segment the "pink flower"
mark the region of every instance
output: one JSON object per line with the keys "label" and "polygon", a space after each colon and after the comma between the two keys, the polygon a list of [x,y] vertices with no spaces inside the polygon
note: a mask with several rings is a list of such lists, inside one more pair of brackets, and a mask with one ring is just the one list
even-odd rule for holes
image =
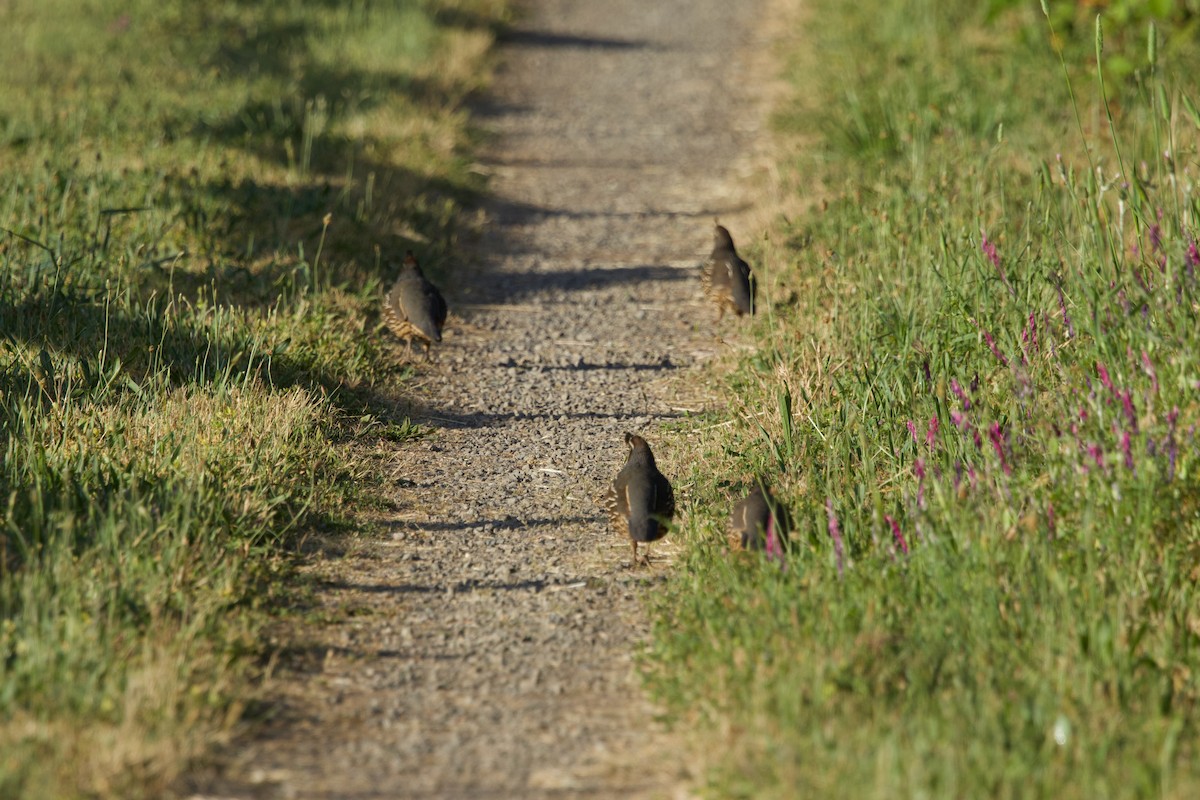
{"label": "pink flower", "polygon": [[940,422],[935,414],[930,419],[925,438],[925,442],[928,449],[932,451],[935,445]]}
{"label": "pink flower", "polygon": [[1121,440],[1121,446],[1124,456],[1125,465],[1129,470],[1134,471],[1135,467],[1132,454],[1131,438],[1129,432],[1125,431],[1122,435]]}
{"label": "pink flower", "polygon": [[1007,367],[1009,363],[1007,359],[999,350],[992,335],[987,331],[981,328],[982,335],[984,336],[986,342],[994,356],[1000,361],[1003,366]]}
{"label": "pink flower", "polygon": [[981,231],[981,248],[985,255],[997,270],[1003,282],[1009,290],[1015,294],[1007,278],[1006,272],[1003,267],[994,242],[989,241],[985,232]]}
{"label": "pink flower", "polygon": [[966,393],[956,379],[951,379],[951,390],[961,402],[963,411],[969,410],[971,406],[970,400]]}
{"label": "pink flower", "polygon": [[828,532],[834,544],[835,551],[839,576],[842,576],[844,572],[844,549],[838,519],[834,510],[831,498],[827,498],[826,506],[828,518]]}
{"label": "pink flower", "polygon": [[1062,289],[1060,285],[1057,289],[1059,303],[1064,323],[1066,327],[1068,338],[1074,338],[1074,333],[1073,326],[1065,304],[1065,300]]}
{"label": "pink flower", "polygon": [[909,551],[907,543],[903,535],[897,522],[890,515],[885,515],[885,520],[890,526],[894,541],[896,545],[902,553],[907,555]]}
{"label": "pink flower", "polygon": [[1130,389],[1123,392],[1116,393],[1121,402],[1125,414],[1131,430],[1135,435],[1138,431],[1138,422],[1136,412],[1133,404]]}
{"label": "pink flower", "polygon": [[981,243],[981,249],[997,269],[1001,268],[1000,260],[994,243],[989,241],[986,232],[981,232],[982,236]]}
{"label": "pink flower", "polygon": [[907,428],[915,444],[919,443],[918,435],[915,424],[913,420],[909,419],[906,423]]}
{"label": "pink flower", "polygon": [[1038,329],[1035,311],[1031,311],[1028,318],[1028,322],[1025,330],[1022,335],[1022,342],[1026,353],[1035,352],[1040,351],[1038,340]]}
{"label": "pink flower", "polygon": [[989,438],[1001,464],[1002,469],[1006,475],[1011,475],[1012,469],[1006,457],[1007,443],[1007,436],[998,422],[993,424],[989,430]]}
{"label": "pink flower", "polygon": [[768,518],[766,533],[765,554],[768,561],[777,562],[782,569],[786,571],[786,566],[782,544],[776,528],[775,514],[771,513]]}
{"label": "pink flower", "polygon": [[914,465],[914,472],[918,480],[917,501],[918,507],[924,508],[924,488],[923,484],[926,474],[924,462],[921,458],[916,458]]}
{"label": "pink flower", "polygon": [[1096,366],[1100,381],[1106,389],[1115,394],[1116,391],[1112,381],[1106,368],[1103,363],[1097,361]]}

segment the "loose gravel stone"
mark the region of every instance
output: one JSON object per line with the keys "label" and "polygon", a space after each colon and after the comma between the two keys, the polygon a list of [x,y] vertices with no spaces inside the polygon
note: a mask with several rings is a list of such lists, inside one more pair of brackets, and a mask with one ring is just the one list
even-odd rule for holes
{"label": "loose gravel stone", "polygon": [[[453,315],[433,364],[419,366],[419,421],[434,430],[427,441],[400,446],[395,456],[397,513],[388,536],[346,556],[317,559],[309,569],[324,578],[312,624],[295,632],[267,695],[269,715],[228,752],[197,797],[362,798],[615,798],[684,796],[698,778],[680,743],[658,728],[633,671],[632,655],[647,631],[640,596],[661,582],[678,545],[656,542],[650,569],[630,572],[628,545],[609,532],[597,501],[624,461],[626,430],[659,442],[654,424],[677,416],[682,383],[692,404],[705,393],[695,368],[739,334],[733,318],[718,326],[699,286],[699,265],[709,250],[713,216],[732,228],[750,204],[736,181],[735,159],[750,151],[762,112],[742,94],[753,82],[745,55],[758,46],[756,22],[769,0],[683,0],[531,0],[501,52],[504,64],[485,111],[496,134],[485,161],[493,176],[486,229],[445,287]],[[654,447],[665,475],[683,473],[667,447]],[[687,487],[675,483],[680,509],[686,509]]]}

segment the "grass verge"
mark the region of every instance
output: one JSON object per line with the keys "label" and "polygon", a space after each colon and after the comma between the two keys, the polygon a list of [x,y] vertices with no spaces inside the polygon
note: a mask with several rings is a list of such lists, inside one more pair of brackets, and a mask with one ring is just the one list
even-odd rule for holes
{"label": "grass verge", "polygon": [[[777,226],[754,253],[769,297],[756,323],[757,351],[729,369],[733,423],[694,429],[687,558],[658,604],[656,636],[645,658],[649,683],[677,719],[710,732],[709,750],[725,754],[711,776],[716,797],[980,797],[1195,796],[1200,790],[1196,706],[1200,691],[1200,473],[1195,432],[1200,420],[1197,158],[1194,38],[1115,29],[1106,44],[1091,23],[1052,29],[1035,7],[986,22],[979,9],[918,0],[849,4],[818,0],[807,10],[805,46],[791,64],[797,99],[780,113],[780,128],[816,142],[789,170],[793,191],[816,194],[809,210]],[[739,478],[759,474],[777,486],[796,522],[786,566],[729,555],[723,531]],[[1116,47],[1138,66],[1118,81],[1098,67]]]}
{"label": "grass verge", "polygon": [[493,31],[506,10],[495,0],[317,3],[16,0],[1,11],[0,62],[7,77],[0,98],[0,445],[0,795],[7,797],[157,797],[191,759],[222,738],[243,711],[264,617],[284,592],[292,543],[302,531],[341,524],[346,500],[371,495],[372,480],[339,440],[412,430],[391,412],[405,373],[373,310],[393,254],[414,245],[437,270],[453,250],[463,208],[480,186],[467,157],[472,140],[461,101],[483,83]]}

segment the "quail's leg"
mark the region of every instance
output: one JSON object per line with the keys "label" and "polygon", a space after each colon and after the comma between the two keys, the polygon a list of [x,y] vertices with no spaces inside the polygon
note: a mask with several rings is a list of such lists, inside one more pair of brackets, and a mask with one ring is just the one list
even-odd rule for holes
{"label": "quail's leg", "polygon": [[636,569],[638,564],[637,551],[637,543],[635,540],[631,540],[631,543],[633,551],[633,558],[631,562],[631,570]]}
{"label": "quail's leg", "polygon": [[431,342],[427,341],[424,344],[425,348],[424,359],[427,362],[431,361]]}

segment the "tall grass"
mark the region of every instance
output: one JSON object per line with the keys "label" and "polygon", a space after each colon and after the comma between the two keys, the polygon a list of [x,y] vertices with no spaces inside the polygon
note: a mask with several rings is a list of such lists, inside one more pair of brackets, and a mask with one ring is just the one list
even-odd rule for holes
{"label": "tall grass", "polygon": [[[985,28],[974,9],[910,0],[853,4],[818,2],[809,14],[809,53],[796,56],[797,101],[780,117],[784,129],[819,134],[820,145],[794,169],[798,187],[825,186],[821,203],[776,231],[757,253],[773,300],[759,323],[760,350],[735,368],[729,382],[737,423],[699,436],[688,562],[660,602],[656,642],[647,655],[649,682],[677,715],[704,724],[728,754],[712,777],[718,796],[1192,797],[1200,788],[1195,720],[1200,648],[1200,476],[1197,469],[1197,281],[1196,116],[1191,110],[1196,49],[1180,47],[1118,85],[1095,66],[1101,40],[1070,41],[1048,31],[1036,9]],[[779,485],[796,521],[786,568],[728,557],[721,536],[732,495],[714,476],[756,473]]]}
{"label": "tall grass", "polygon": [[413,431],[394,411],[403,370],[373,311],[392,253],[415,244],[435,267],[446,261],[478,181],[468,168],[471,137],[460,102],[485,79],[487,49],[504,5],[490,0],[326,3],[17,1],[0,10],[0,155],[0,532],[0,797],[158,797],[179,772],[231,729],[248,701],[264,615],[286,594],[291,543],[305,530],[342,523],[347,498],[369,496],[375,483],[342,440]]}

